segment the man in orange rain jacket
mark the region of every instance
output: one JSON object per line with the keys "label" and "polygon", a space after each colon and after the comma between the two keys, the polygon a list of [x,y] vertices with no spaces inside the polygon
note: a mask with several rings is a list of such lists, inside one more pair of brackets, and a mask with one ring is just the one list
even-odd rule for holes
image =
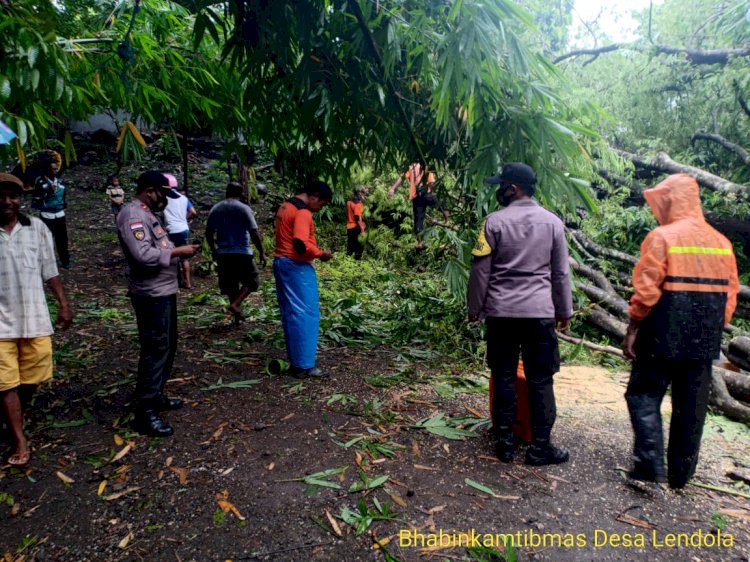
{"label": "man in orange rain jacket", "polygon": [[670,381],[672,385],[672,412],[668,450],[668,480],[671,487],[681,489],[695,472],[711,383],[712,360],[719,358],[723,326],[731,320],[739,287],[737,268],[731,242],[705,222],[701,208],[697,181],[686,174],[675,174],[643,194],[661,226],[648,234],[641,246],[641,256],[633,272],[634,295],[629,308],[630,321],[623,347],[624,355],[634,362],[626,396],[635,435],[634,468],[629,475],[635,479],[660,482],[665,480],[663,439],[660,406]]}

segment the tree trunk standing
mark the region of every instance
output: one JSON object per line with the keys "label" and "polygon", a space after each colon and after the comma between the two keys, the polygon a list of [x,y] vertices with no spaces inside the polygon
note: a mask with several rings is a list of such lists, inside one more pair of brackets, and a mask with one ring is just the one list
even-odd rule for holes
{"label": "tree trunk standing", "polygon": [[238,170],[239,180],[242,186],[242,193],[245,201],[249,203],[250,199],[248,185],[248,172],[247,165],[243,161],[242,157],[238,153]]}
{"label": "tree trunk standing", "polygon": [[189,198],[189,161],[188,157],[189,153],[188,138],[188,131],[187,127],[182,127],[182,141],[181,145],[182,151],[183,177],[183,188],[185,196]]}

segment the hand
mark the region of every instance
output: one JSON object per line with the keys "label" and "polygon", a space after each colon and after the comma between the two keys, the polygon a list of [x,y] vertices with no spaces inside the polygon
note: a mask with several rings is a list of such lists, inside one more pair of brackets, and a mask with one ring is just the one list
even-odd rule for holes
{"label": "hand", "polygon": [[57,325],[61,327],[62,330],[65,330],[71,325],[74,315],[71,307],[67,304],[60,306],[58,310],[56,321]]}
{"label": "hand", "polygon": [[395,194],[395,189],[391,188],[387,193],[388,198],[392,198]]}
{"label": "hand", "polygon": [[200,246],[196,244],[187,245],[178,247],[172,249],[171,254],[172,257],[185,257],[189,258],[194,256],[198,250],[199,250]]}
{"label": "hand", "polygon": [[623,354],[626,359],[633,361],[636,359],[635,348],[635,344],[637,332],[635,331],[628,331],[625,336],[623,343]]}
{"label": "hand", "polygon": [[326,262],[332,259],[332,253],[329,251],[323,251],[323,253],[320,258],[320,259],[322,262]]}
{"label": "hand", "polygon": [[262,267],[260,268],[265,268],[267,264],[267,260],[265,254],[260,254],[258,258],[259,264]]}
{"label": "hand", "polygon": [[569,329],[569,323],[570,319],[568,318],[556,318],[557,328],[557,330],[563,333],[567,333]]}
{"label": "hand", "polygon": [[480,320],[478,315],[474,314],[469,314],[468,317],[469,322],[472,323],[476,323]]}

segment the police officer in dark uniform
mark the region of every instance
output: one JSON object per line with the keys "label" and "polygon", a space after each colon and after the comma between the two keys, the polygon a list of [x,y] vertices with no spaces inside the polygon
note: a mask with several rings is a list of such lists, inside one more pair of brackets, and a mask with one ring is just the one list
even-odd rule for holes
{"label": "police officer in dark uniform", "polygon": [[135,311],[139,335],[140,353],[135,398],[136,415],[135,428],[143,434],[161,437],[173,435],[173,428],[159,415],[160,411],[182,408],[182,400],[166,397],[163,388],[171,373],[177,345],[177,325],[176,294],[178,290],[178,257],[193,257],[199,246],[189,245],[175,248],[162,225],[155,215],[166,207],[168,197],[175,197],[165,176],[155,171],[146,171],[138,178],[135,198],[123,207],[117,217],[118,236],[130,268],[128,293]]}

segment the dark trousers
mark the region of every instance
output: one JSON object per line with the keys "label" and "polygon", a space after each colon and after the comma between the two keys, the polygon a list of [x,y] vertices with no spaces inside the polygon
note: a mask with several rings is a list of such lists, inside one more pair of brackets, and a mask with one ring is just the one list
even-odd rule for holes
{"label": "dark trousers", "polygon": [[660,407],[668,386],[672,384],[672,411],[668,449],[668,478],[670,486],[681,489],[694,474],[697,464],[704,422],[706,416],[711,383],[711,362],[707,360],[650,360],[634,363],[629,383],[625,394],[635,435],[633,455],[635,472],[648,479],[662,480],[664,476],[664,445]]}
{"label": "dark trousers", "polygon": [[151,297],[131,295],[131,299],[136,315],[140,346],[140,354],[135,394],[136,408],[141,411],[151,409],[155,401],[163,391],[166,382],[170,376],[176,352],[178,338],[176,296]]}
{"label": "dark trousers", "polygon": [[508,438],[516,418],[517,400],[515,384],[517,373],[519,353],[523,359],[527,385],[531,428],[534,441],[538,443],[548,443],[556,417],[556,407],[553,386],[553,376],[559,369],[560,359],[554,319],[514,318],[489,317],[486,321],[487,327],[487,356],[493,379],[493,418],[498,439]]}
{"label": "dark trousers", "polygon": [[359,240],[359,236],[361,233],[361,229],[358,225],[354,227],[347,229],[347,255],[353,255],[356,260],[360,260],[363,254],[364,246]]}
{"label": "dark trousers", "polygon": [[68,236],[65,216],[59,218],[51,219],[40,217],[41,219],[51,232],[54,240],[58,256],[63,267],[68,268],[70,261],[70,256],[68,246]]}

